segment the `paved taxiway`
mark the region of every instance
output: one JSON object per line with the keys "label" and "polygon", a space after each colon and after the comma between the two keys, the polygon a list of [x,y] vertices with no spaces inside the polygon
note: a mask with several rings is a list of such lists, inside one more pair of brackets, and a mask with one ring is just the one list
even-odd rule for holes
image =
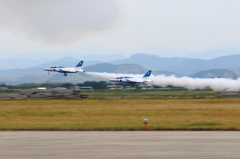
{"label": "paved taxiway", "polygon": [[146,159],[144,158],[169,159],[240,159],[240,132],[234,131],[172,131],[150,131],[146,132],[142,131],[67,131],[2,131],[0,134],[0,158],[3,159],[50,159],[77,159],[81,158],[86,159],[91,158],[96,159],[130,158],[129,159],[139,158]]}

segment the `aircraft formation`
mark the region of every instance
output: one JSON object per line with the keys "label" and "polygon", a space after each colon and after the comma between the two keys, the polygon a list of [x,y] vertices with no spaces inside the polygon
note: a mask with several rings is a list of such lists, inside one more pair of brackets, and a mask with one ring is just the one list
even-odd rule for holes
{"label": "aircraft formation", "polygon": [[[143,77],[139,78],[133,77],[129,77],[123,76],[111,79],[109,79],[110,82],[117,83],[124,83],[129,84],[133,86],[139,84],[151,82],[153,82],[153,81],[149,79],[149,78],[151,74],[152,70],[149,70]],[[44,68],[44,71],[48,71],[48,76],[49,74],[49,72],[56,72],[63,73],[66,77],[68,73],[72,73],[85,72],[82,68],[83,62],[85,61],[80,61],[75,67],[71,67],[57,66],[53,66],[48,68]]]}

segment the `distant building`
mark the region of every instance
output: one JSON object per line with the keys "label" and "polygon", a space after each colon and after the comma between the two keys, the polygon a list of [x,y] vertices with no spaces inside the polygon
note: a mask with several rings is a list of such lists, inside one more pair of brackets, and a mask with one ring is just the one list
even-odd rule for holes
{"label": "distant building", "polygon": [[37,87],[37,90],[46,90],[48,88],[44,87]]}
{"label": "distant building", "polygon": [[138,88],[141,89],[153,89],[154,87],[150,85],[139,85]]}
{"label": "distant building", "polygon": [[124,89],[136,89],[136,87],[129,86],[125,86]]}
{"label": "distant building", "polygon": [[7,90],[9,88],[5,87],[0,87],[0,90]]}
{"label": "distant building", "polygon": [[121,85],[109,85],[108,84],[107,89],[123,89],[123,86]]}
{"label": "distant building", "polygon": [[94,88],[90,86],[82,86],[78,88],[80,88],[80,90],[92,90]]}
{"label": "distant building", "polygon": [[63,87],[55,87],[57,88],[53,88],[53,90],[67,90],[67,88]]}

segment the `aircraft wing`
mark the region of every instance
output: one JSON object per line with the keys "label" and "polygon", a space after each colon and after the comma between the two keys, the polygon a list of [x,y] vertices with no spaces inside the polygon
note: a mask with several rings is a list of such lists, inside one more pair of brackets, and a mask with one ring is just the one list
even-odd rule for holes
{"label": "aircraft wing", "polygon": [[64,69],[58,69],[61,71],[67,71]]}
{"label": "aircraft wing", "polygon": [[60,68],[59,71],[63,73],[67,73],[72,72],[70,71],[66,68]]}
{"label": "aircraft wing", "polygon": [[135,82],[135,80],[130,79],[126,79],[126,81],[131,82]]}
{"label": "aircraft wing", "polygon": [[143,82],[143,81],[138,79],[132,78],[134,79],[126,79],[126,81],[131,82]]}

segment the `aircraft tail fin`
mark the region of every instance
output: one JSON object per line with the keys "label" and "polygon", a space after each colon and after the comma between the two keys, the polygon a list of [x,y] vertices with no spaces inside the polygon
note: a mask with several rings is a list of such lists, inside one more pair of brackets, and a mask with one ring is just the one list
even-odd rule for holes
{"label": "aircraft tail fin", "polygon": [[142,77],[150,77],[152,70],[150,70]]}
{"label": "aircraft tail fin", "polygon": [[84,61],[80,61],[75,67],[82,67]]}

